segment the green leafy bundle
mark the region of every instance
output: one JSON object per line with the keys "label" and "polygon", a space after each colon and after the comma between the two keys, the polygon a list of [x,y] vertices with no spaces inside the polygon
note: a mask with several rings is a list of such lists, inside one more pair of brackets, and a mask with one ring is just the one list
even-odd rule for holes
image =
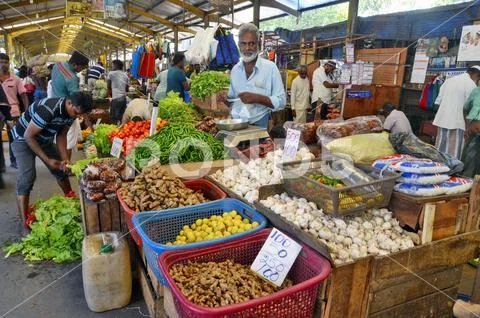
{"label": "green leafy bundle", "polygon": [[167,97],[159,101],[159,110],[158,117],[165,120],[169,122],[174,122],[193,123],[196,121],[195,110],[193,107],[185,103],[183,99],[179,95],[179,94],[172,91],[167,93]]}
{"label": "green leafy bundle", "polygon": [[102,154],[109,154],[111,150],[111,146],[112,146],[108,136],[111,132],[116,130],[119,128],[115,125],[101,124],[99,124],[95,130],[94,135],[94,143],[96,147],[98,152]]}
{"label": "green leafy bundle", "polygon": [[229,77],[224,73],[216,71],[205,71],[193,77],[190,88],[190,92],[192,96],[199,98],[203,100],[207,97],[220,91],[224,89],[228,89],[230,82]]}
{"label": "green leafy bundle", "polygon": [[20,252],[25,256],[26,261],[52,260],[57,263],[75,260],[81,258],[82,241],[84,236],[80,221],[80,203],[78,198],[67,198],[58,195],[44,201],[40,201],[36,203],[35,215],[37,220],[31,224],[31,232],[18,243],[15,243],[5,248],[6,256]]}
{"label": "green leafy bundle", "polygon": [[71,172],[77,177],[81,177],[83,173],[83,171],[86,167],[89,164],[94,161],[99,160],[96,158],[88,158],[86,159],[77,160],[74,164],[73,163],[70,167]]}
{"label": "green leafy bundle", "polygon": [[159,159],[161,164],[170,164],[170,159],[177,163],[199,162],[224,159],[224,147],[222,143],[210,134],[195,129],[193,125],[186,123],[180,123],[171,123],[160,130],[157,134],[147,138],[138,145],[127,159],[140,170],[147,165],[150,160]]}

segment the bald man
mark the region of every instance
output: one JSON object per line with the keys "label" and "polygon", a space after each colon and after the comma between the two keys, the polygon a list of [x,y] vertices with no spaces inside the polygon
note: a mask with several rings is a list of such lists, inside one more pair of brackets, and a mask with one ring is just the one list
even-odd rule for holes
{"label": "bald man", "polygon": [[293,80],[291,88],[291,107],[293,114],[295,118],[295,122],[304,123],[306,122],[306,118],[307,112],[310,107],[310,84],[309,80],[307,76],[307,68],[305,65],[301,65],[298,69],[298,76]]}

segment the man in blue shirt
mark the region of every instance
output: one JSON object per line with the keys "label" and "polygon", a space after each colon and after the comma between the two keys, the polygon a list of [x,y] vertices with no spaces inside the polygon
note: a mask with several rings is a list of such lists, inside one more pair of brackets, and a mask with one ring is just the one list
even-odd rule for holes
{"label": "man in blue shirt", "polygon": [[74,92],[79,91],[79,78],[75,75],[88,67],[89,60],[87,56],[82,53],[78,51],[74,51],[71,57],[68,62],[59,62],[53,67],[51,75],[52,79],[51,83],[53,95],[55,97],[65,97],[69,95]]}
{"label": "man in blue shirt", "polygon": [[241,61],[234,66],[231,72],[230,85],[228,98],[235,100],[231,106],[231,112],[232,118],[237,118],[248,119],[249,123],[255,125],[267,128],[270,114],[271,111],[281,109],[285,106],[286,100],[286,95],[280,73],[276,65],[272,62],[258,57],[260,45],[260,37],[258,28],[249,22],[241,26],[239,30],[239,45]]}
{"label": "man in blue shirt", "polygon": [[173,66],[168,70],[167,77],[167,93],[173,91],[179,93],[181,98],[185,100],[185,94],[184,92],[189,90],[189,84],[186,77],[184,69],[185,63],[185,57],[183,53],[175,53],[172,62]]}
{"label": "man in blue shirt", "polygon": [[[19,211],[23,224],[29,205],[29,195],[33,187],[36,178],[35,161],[36,157],[40,158],[50,171],[65,194],[72,192],[71,186],[65,168],[68,163],[67,144],[67,132],[76,118],[92,110],[92,98],[88,93],[80,92],[74,92],[70,96],[59,98],[50,98],[42,99],[33,103],[20,118],[13,130],[14,141],[12,145],[12,149],[17,159],[18,167],[16,190]],[[56,145],[53,141],[56,136]]]}

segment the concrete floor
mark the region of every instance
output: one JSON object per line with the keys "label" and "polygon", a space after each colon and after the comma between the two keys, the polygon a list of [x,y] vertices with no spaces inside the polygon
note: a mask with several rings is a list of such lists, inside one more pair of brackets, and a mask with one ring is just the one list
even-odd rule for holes
{"label": "concrete floor", "polygon": [[[131,302],[127,307],[102,313],[94,313],[89,310],[84,296],[82,278],[82,269],[80,261],[60,265],[52,262],[26,263],[21,255],[15,255],[5,259],[3,251],[0,255],[0,317],[20,317],[24,318],[37,317],[123,317],[143,317],[148,316],[148,311],[136,283],[132,284],[134,289]],[[15,182],[16,170],[7,167],[7,172],[4,176],[7,184],[6,189],[0,191],[0,247],[4,247],[7,243],[19,240],[20,236],[17,232],[17,228],[20,221],[17,215],[15,199]],[[52,195],[61,193],[55,181],[41,161],[37,159],[37,179],[34,190],[31,196],[31,202],[48,198]],[[6,148],[4,153],[8,159],[8,152]],[[72,185],[75,186],[77,180],[72,180]]]}

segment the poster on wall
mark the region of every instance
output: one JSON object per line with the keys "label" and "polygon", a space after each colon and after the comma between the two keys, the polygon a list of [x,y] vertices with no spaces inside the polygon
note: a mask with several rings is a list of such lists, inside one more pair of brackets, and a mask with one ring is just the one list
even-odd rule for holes
{"label": "poster on wall", "polygon": [[[427,54],[428,48],[424,46],[418,45],[416,51],[413,66],[410,83],[424,83],[430,58]],[[420,43],[420,39],[418,42]]]}
{"label": "poster on wall", "polygon": [[[103,0],[66,0],[66,17],[86,17],[98,19],[103,19]],[[98,2],[101,2],[101,10],[98,9]]]}
{"label": "poster on wall", "polygon": [[126,0],[103,0],[104,4],[104,18],[107,19],[113,19],[118,20],[127,18],[126,7]]}
{"label": "poster on wall", "polygon": [[457,61],[480,61],[480,25],[472,25],[468,26],[463,26],[462,33],[459,48]]}

